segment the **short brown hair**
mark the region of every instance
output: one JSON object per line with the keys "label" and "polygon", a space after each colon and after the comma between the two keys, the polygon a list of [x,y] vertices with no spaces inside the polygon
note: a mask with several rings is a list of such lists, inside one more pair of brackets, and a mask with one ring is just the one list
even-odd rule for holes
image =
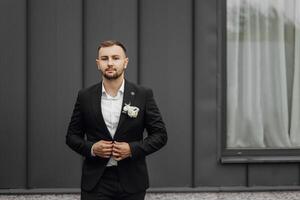
{"label": "short brown hair", "polygon": [[107,41],[102,41],[98,47],[97,54],[98,52],[97,58],[99,54],[99,50],[103,47],[110,47],[115,45],[120,46],[123,50],[125,54],[125,56],[127,56],[126,53],[126,49],[124,45],[120,42],[116,40],[105,40]]}

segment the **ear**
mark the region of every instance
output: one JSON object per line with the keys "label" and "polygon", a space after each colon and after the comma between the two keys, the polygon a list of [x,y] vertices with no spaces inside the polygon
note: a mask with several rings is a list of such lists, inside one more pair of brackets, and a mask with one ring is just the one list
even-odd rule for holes
{"label": "ear", "polygon": [[130,58],[126,57],[125,62],[125,67],[124,67],[126,70],[129,60],[129,59]]}
{"label": "ear", "polygon": [[100,70],[100,63],[99,59],[96,59],[96,65],[98,70]]}

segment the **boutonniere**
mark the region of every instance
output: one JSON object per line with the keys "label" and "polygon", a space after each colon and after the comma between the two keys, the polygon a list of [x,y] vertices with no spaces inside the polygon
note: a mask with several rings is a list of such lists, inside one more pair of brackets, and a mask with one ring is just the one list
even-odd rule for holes
{"label": "boutonniere", "polygon": [[131,106],[130,103],[128,104],[125,103],[125,107],[124,105],[122,113],[126,113],[129,117],[134,118],[136,118],[138,116],[139,108],[134,106]]}

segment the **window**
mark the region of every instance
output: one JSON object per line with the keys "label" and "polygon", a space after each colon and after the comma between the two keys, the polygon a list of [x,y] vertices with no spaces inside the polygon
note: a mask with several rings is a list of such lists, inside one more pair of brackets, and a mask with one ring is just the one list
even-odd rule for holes
{"label": "window", "polygon": [[300,0],[227,0],[227,13],[226,38],[227,42],[226,57],[227,62],[226,81],[227,82],[226,89],[226,121],[226,149],[299,149],[300,145]]}

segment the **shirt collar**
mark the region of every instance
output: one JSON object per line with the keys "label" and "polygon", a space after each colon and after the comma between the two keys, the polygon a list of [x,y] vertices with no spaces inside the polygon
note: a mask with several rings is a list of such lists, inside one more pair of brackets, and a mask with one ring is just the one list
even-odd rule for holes
{"label": "shirt collar", "polygon": [[[123,79],[122,83],[118,91],[118,93],[119,93],[123,94],[124,92],[124,90],[125,80]],[[102,94],[105,94],[107,96],[108,95],[106,91],[102,80]]]}

